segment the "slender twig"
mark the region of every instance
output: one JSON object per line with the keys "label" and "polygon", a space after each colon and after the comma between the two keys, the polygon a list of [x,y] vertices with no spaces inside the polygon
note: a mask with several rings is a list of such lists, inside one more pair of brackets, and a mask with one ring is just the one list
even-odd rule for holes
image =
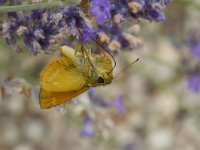
{"label": "slender twig", "polygon": [[12,12],[23,11],[31,10],[36,9],[41,9],[51,7],[56,7],[64,5],[65,6],[77,6],[80,2],[80,0],[67,0],[63,1],[54,1],[44,2],[36,4],[26,4],[9,6],[3,5],[5,6],[0,6],[0,13]]}

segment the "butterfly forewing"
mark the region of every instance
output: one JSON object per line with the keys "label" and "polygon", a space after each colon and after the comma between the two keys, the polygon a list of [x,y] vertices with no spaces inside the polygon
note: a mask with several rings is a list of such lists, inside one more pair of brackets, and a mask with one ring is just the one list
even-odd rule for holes
{"label": "butterfly forewing", "polygon": [[84,78],[84,74],[76,69],[75,67],[67,62],[63,59],[59,59],[59,60],[52,61],[47,67],[41,74],[40,79],[41,88],[42,88],[48,91],[60,92],[65,91],[71,91],[81,89],[86,82]]}

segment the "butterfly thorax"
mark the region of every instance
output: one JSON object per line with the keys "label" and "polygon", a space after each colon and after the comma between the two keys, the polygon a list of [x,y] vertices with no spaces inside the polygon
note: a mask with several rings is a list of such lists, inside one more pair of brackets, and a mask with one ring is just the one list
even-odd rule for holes
{"label": "butterfly thorax", "polygon": [[110,84],[111,83],[113,78],[112,73],[112,63],[109,58],[108,56],[104,55],[105,56],[99,55],[97,55],[93,54],[95,55],[90,55],[90,63],[88,63],[89,65],[90,74],[88,80],[88,86],[93,86],[91,87],[97,86]]}
{"label": "butterfly thorax", "polygon": [[96,67],[95,68],[91,67],[90,70],[91,68],[91,74],[88,81],[88,86],[93,86],[91,87],[97,86],[110,84],[112,82],[113,78],[112,71],[111,72],[109,67],[109,69],[104,66],[102,62],[100,63],[96,61],[92,61],[94,62]]}

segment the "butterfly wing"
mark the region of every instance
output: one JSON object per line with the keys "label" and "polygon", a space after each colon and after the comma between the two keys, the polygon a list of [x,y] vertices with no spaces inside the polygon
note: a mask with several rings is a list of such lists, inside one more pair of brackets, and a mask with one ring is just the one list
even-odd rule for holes
{"label": "butterfly wing", "polygon": [[81,62],[81,58],[77,57],[75,57],[74,50],[68,47],[65,46],[61,48],[60,52],[63,57],[54,61],[50,62],[46,69],[42,72],[40,78],[40,82],[41,88],[39,97],[40,101],[40,107],[44,109],[50,108],[68,101],[72,98],[84,92],[89,89],[88,88],[86,83],[87,81],[87,77],[83,69],[83,65]]}
{"label": "butterfly wing", "polygon": [[67,92],[81,89],[86,83],[86,80],[87,78],[82,68],[83,68],[81,63],[80,62],[74,55],[68,54],[65,51],[65,57],[50,62],[46,69],[44,69],[40,76],[40,82],[41,88],[47,91],[56,92]]}
{"label": "butterfly wing", "polygon": [[47,109],[63,103],[64,103],[77,96],[88,90],[88,87],[83,87],[82,89],[74,91],[66,92],[55,92],[47,91],[43,89],[40,90],[40,108],[45,109]]}

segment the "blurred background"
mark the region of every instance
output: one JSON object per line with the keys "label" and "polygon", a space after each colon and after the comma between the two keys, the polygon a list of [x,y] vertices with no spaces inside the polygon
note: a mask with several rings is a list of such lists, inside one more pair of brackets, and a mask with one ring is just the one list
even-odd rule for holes
{"label": "blurred background", "polygon": [[122,73],[108,86],[95,88],[92,92],[96,97],[108,102],[112,102],[123,97],[123,102],[114,106],[119,109],[114,109],[91,101],[91,95],[85,93],[77,97],[65,106],[61,106],[47,110],[40,109],[38,103],[39,75],[42,70],[52,58],[58,56],[58,52],[53,55],[55,56],[42,54],[31,57],[27,50],[22,53],[17,53],[5,44],[4,40],[0,37],[0,44],[1,48],[0,55],[0,150],[73,150],[147,150],[200,150],[200,39],[200,4],[198,0],[178,0],[174,0],[165,8],[166,21],[162,23],[153,23],[141,20],[140,24],[140,33],[143,43],[142,48],[128,52],[122,52],[116,57],[117,65],[114,75],[137,58],[140,58],[139,62],[132,65]]}

